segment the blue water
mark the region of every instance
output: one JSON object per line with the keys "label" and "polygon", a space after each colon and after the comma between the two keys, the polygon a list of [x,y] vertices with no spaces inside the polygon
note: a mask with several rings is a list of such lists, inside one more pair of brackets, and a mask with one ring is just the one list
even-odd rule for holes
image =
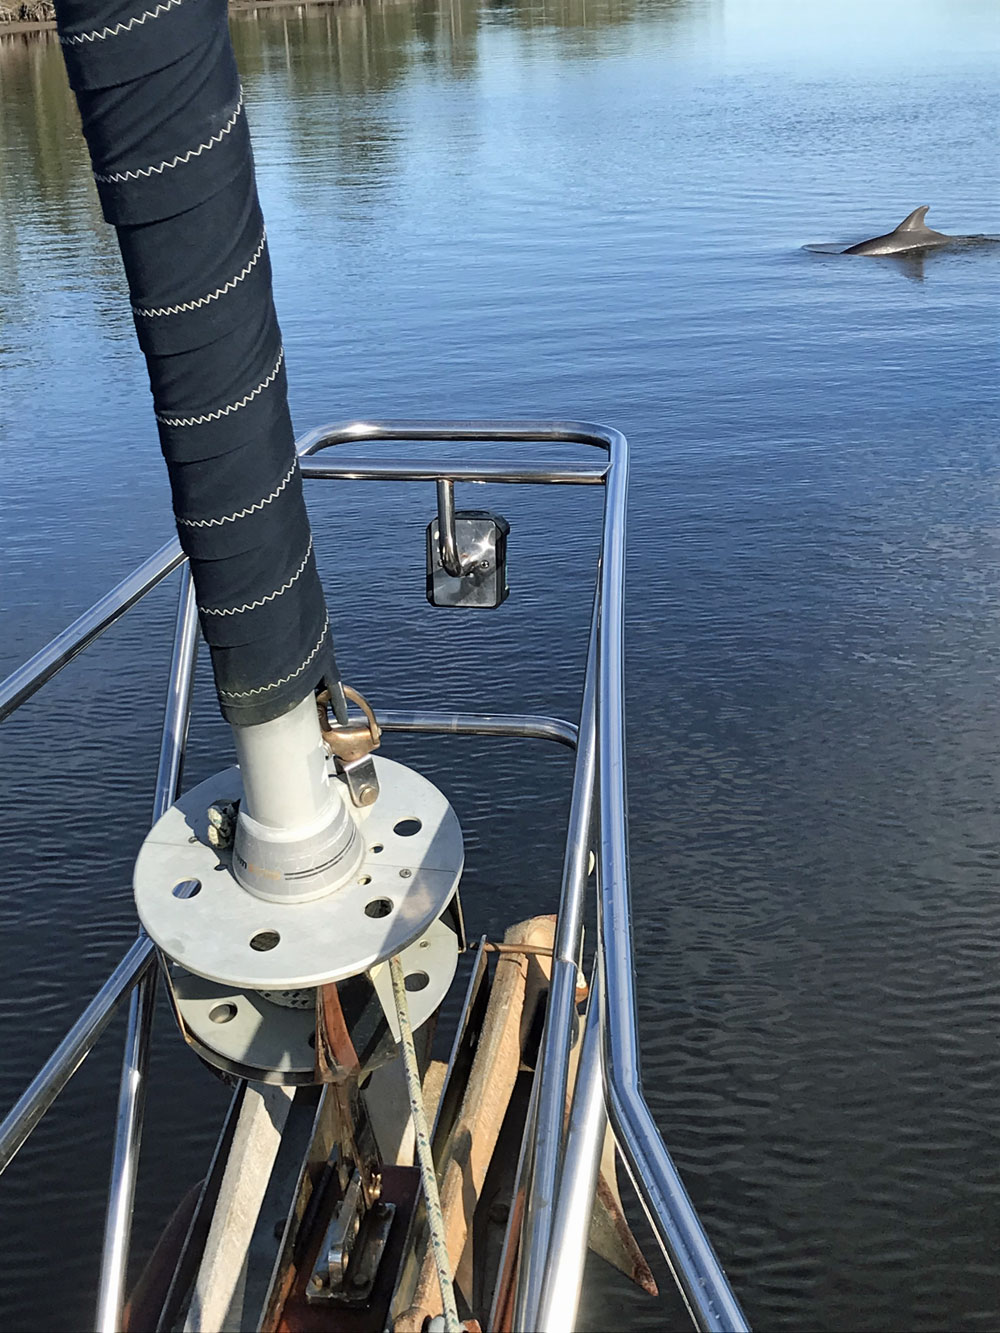
{"label": "blue water", "polygon": [[[1000,14],[992,0],[567,0],[555,5],[426,2],[240,13],[232,25],[245,82],[298,428],[358,416],[578,416],[620,426],[633,445],[627,641],[632,850],[646,1094],[752,1322],[771,1329],[992,1329],[999,1319],[997,807],[999,558],[996,345],[1000,255],[972,250],[930,255],[923,265],[806,253],[801,246],[881,234],[922,202],[940,231],[1000,232],[996,75]],[[13,668],[171,533],[167,488],[114,242],[101,221],[56,43],[39,36],[0,41],[0,543],[0,672]],[[148,821],[173,593],[164,589],[2,728],[0,1106],[8,1106],[133,936],[129,867]],[[313,492],[313,516],[341,663],[349,680],[384,705],[479,703],[572,715],[580,683],[599,513],[596,494],[459,488],[459,502],[498,509],[511,521],[511,600],[494,617],[449,617],[423,601],[423,534],[434,490],[332,485]],[[0,1184],[0,1324],[9,1330],[88,1327],[119,1051],[112,1033]],[[554,903],[569,770],[566,756],[498,742],[404,742],[390,753],[421,765],[452,796],[469,835],[466,913],[476,933]],[[206,1158],[225,1094],[172,1037],[163,1018],[135,1231],[137,1259]],[[684,1327],[677,1301],[656,1305],[595,1263],[583,1303],[587,1329]],[[202,676],[189,780],[228,763],[228,740]]]}

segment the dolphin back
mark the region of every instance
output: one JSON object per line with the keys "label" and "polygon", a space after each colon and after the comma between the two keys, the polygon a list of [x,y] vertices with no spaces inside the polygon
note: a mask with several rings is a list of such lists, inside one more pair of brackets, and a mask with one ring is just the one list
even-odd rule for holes
{"label": "dolphin back", "polygon": [[859,243],[846,249],[843,253],[866,255],[889,255],[947,243],[951,238],[928,227],[925,221],[929,206],[923,205],[915,209],[891,232]]}

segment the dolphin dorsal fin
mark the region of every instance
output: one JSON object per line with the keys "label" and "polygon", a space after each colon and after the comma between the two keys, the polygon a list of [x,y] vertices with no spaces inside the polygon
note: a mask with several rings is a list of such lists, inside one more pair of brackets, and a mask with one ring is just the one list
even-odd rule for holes
{"label": "dolphin dorsal fin", "polygon": [[915,209],[895,228],[895,232],[904,232],[921,230],[926,228],[926,215],[930,206],[924,205]]}

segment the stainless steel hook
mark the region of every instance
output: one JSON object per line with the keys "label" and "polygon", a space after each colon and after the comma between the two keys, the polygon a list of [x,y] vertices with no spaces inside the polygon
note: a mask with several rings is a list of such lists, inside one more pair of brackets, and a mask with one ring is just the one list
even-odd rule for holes
{"label": "stainless steel hook", "polygon": [[456,530],[454,496],[454,483],[449,479],[440,479],[436,481],[438,512],[438,537],[441,566],[450,577],[459,577],[468,572],[458,549]]}

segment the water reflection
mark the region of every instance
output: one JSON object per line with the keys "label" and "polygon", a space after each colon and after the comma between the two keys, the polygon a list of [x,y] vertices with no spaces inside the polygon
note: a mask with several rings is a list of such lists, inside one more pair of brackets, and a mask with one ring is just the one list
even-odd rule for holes
{"label": "water reflection", "polygon": [[923,283],[925,278],[925,267],[927,256],[923,253],[914,253],[910,254],[902,254],[891,257],[887,257],[894,270],[902,276],[912,282]]}
{"label": "water reflection", "polygon": [[48,31],[37,34],[16,34],[0,37],[0,101],[3,107],[3,123],[0,135],[0,195],[6,203],[0,223],[9,222],[14,202],[37,205],[48,213],[48,220],[74,234],[81,222],[73,196],[73,210],[63,207],[74,185],[90,177],[87,154],[81,135],[71,132],[79,123],[75,102],[68,86],[56,35]]}
{"label": "water reflection", "polygon": [[[93,315],[113,337],[127,337],[132,329],[127,307],[121,302],[125,284],[113,231],[104,224],[73,99],[54,32],[14,34],[0,38],[0,246],[0,326],[10,338],[0,352],[0,366],[32,357],[30,320],[44,310],[55,320],[90,322]],[[67,355],[77,338],[67,325]],[[50,324],[49,335],[56,342],[60,332]],[[40,250],[45,254],[45,264],[37,262]]]}
{"label": "water reflection", "polygon": [[[389,183],[389,176],[403,169],[400,117],[381,97],[424,68],[457,82],[471,79],[479,66],[481,31],[498,25],[510,29],[520,42],[519,58],[527,61],[545,35],[558,35],[567,54],[602,53],[606,29],[627,28],[645,13],[661,22],[706,12],[695,0],[548,0],[526,5],[503,0],[424,0],[388,3],[353,3],[250,10],[234,14],[231,23],[234,45],[248,93],[253,127],[265,140],[282,128],[307,164],[311,154],[332,169],[330,184]],[[0,244],[9,284],[24,265],[36,226],[53,227],[80,242],[81,231],[98,239],[84,242],[79,259],[115,284],[117,256],[104,226],[55,32],[0,35],[0,98],[3,108],[0,142]],[[278,71],[283,76],[280,104],[269,102],[269,82]]]}
{"label": "water reflection", "polygon": [[[523,34],[554,32],[579,36],[577,50],[585,49],[589,37],[594,51],[602,49],[601,33],[607,28],[632,24],[645,9],[661,18],[672,9],[680,13],[700,8],[694,0],[663,0],[558,0],[526,5],[503,0],[487,0],[485,7],[476,0],[419,0],[415,3],[384,3],[297,7],[294,12],[253,10],[232,23],[234,44],[245,78],[268,73],[283,61],[287,69],[290,89],[297,95],[337,93],[344,96],[383,92],[398,84],[411,70],[426,65],[457,79],[469,78],[476,70],[479,58],[479,32],[485,27],[501,25]],[[280,42],[276,42],[275,20],[280,24]]]}

